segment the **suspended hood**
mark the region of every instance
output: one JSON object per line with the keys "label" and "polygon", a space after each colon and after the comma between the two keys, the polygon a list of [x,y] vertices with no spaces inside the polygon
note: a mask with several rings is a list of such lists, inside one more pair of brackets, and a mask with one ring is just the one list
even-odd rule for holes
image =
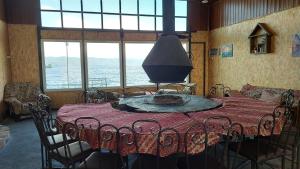
{"label": "suspended hood", "polygon": [[142,65],[149,78],[151,82],[156,83],[178,83],[183,82],[186,77],[191,71],[193,67],[187,54],[183,47],[181,42],[175,32],[174,0],[163,0],[163,33],[147,56]]}

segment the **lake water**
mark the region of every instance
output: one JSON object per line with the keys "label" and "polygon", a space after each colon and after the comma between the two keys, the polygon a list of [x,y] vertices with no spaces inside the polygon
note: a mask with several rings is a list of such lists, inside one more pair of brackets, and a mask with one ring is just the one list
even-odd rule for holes
{"label": "lake water", "polygon": [[[83,69],[79,58],[71,57],[68,58],[64,57],[46,57],[45,60],[46,72],[45,70],[46,78],[46,88],[49,89],[79,88],[82,88],[82,81]],[[118,59],[88,58],[87,68],[88,74],[88,83],[89,87],[115,87],[120,86],[120,63]],[[148,77],[141,66],[144,59],[127,59],[126,62],[126,86],[146,85],[150,85]]]}

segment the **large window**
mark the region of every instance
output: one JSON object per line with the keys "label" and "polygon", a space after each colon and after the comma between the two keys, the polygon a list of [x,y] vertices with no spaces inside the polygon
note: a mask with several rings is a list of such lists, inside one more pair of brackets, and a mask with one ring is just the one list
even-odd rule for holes
{"label": "large window", "polygon": [[[83,29],[116,29],[148,31],[162,31],[162,0],[90,0],[40,0],[41,16],[41,21],[42,27],[55,28],[78,28]],[[187,1],[175,0],[175,31],[186,31],[187,17]]]}
{"label": "large window", "polygon": [[43,51],[43,55],[44,63],[43,61],[44,75],[44,82],[45,88],[50,90],[53,89],[81,89],[82,87],[81,51],[80,42],[75,42],[63,41],[59,42],[45,41],[42,43]]}
{"label": "large window", "polygon": [[133,86],[148,85],[152,85],[154,84],[149,82],[150,80],[142,67],[142,64],[144,60],[154,45],[154,42],[151,42],[147,43],[125,43],[126,73],[126,86]]}
{"label": "large window", "polygon": [[[53,41],[43,40],[42,42],[44,85],[46,90],[59,90],[82,89],[85,83],[87,88],[109,88],[127,86],[127,87],[134,86],[144,86],[155,85],[149,82],[149,78],[142,67],[142,63],[150,51],[153,47],[155,42],[125,42],[123,47],[120,42],[110,42],[88,41],[84,43],[85,47],[85,51],[81,52],[81,42],[77,41]],[[183,47],[187,52],[188,48],[188,43],[182,42]],[[120,51],[124,51],[123,55]],[[82,66],[84,62],[86,66]],[[86,78],[82,77],[86,74]],[[85,81],[81,79],[87,79]]]}
{"label": "large window", "polygon": [[121,87],[120,78],[120,44],[118,43],[96,43],[87,42],[86,44],[87,62],[88,82],[88,86],[89,88],[98,87],[96,88],[103,87]]}

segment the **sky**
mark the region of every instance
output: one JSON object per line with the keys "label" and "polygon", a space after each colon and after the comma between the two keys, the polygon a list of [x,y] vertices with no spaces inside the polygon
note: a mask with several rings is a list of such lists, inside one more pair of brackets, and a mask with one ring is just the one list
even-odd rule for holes
{"label": "sky", "polygon": [[[81,18],[81,14],[77,13],[63,12],[63,17],[64,27],[69,28],[80,28],[83,26],[86,28],[97,28],[101,29],[101,14],[84,14],[84,25],[82,25]],[[42,11],[42,25],[46,27],[61,27],[61,17],[59,12],[50,12]],[[139,10],[140,14],[155,15],[154,0],[139,0]],[[103,17],[104,29],[120,29],[119,19],[119,15],[104,15]],[[121,0],[121,13],[133,14],[137,14],[137,0]],[[119,0],[102,0],[103,8],[103,12],[112,13],[119,13]],[[83,10],[87,12],[101,12],[100,0],[83,0]],[[137,30],[137,16],[129,16],[123,15],[122,18],[123,21],[122,28],[126,30]],[[81,10],[80,0],[62,0],[62,10],[82,11]],[[41,0],[41,9],[48,10],[60,10],[60,4],[59,0]],[[181,1],[175,0],[175,16],[186,16],[187,12],[187,1]],[[154,30],[154,17],[140,17],[140,26],[142,30]],[[184,31],[186,28],[186,19],[176,18],[175,21],[177,31]],[[162,0],[157,0],[157,15],[162,15]],[[157,30],[162,30],[162,18],[159,16],[157,24],[158,25]]]}

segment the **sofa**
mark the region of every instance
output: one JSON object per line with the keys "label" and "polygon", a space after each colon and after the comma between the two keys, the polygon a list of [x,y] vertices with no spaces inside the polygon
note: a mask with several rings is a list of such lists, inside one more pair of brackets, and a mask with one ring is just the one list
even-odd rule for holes
{"label": "sofa", "polygon": [[19,118],[23,116],[28,116],[32,114],[29,110],[29,104],[33,104],[32,105],[40,108],[47,111],[50,111],[50,107],[51,99],[46,95],[42,93],[39,87],[27,82],[25,83],[11,83],[6,85],[4,91],[4,102],[7,103],[7,104],[9,108],[9,112],[12,117]]}
{"label": "sofa", "polygon": [[[281,97],[282,93],[286,92],[289,89],[277,88],[272,88],[268,87],[256,86],[249,84],[245,84],[247,85],[244,85],[239,93],[245,96],[254,98],[260,100],[269,102],[273,102],[280,103],[281,101]],[[296,108],[296,103],[297,105],[300,99],[300,90],[293,90],[294,94],[294,105]],[[237,94],[236,91],[233,91],[232,94],[233,95]]]}

